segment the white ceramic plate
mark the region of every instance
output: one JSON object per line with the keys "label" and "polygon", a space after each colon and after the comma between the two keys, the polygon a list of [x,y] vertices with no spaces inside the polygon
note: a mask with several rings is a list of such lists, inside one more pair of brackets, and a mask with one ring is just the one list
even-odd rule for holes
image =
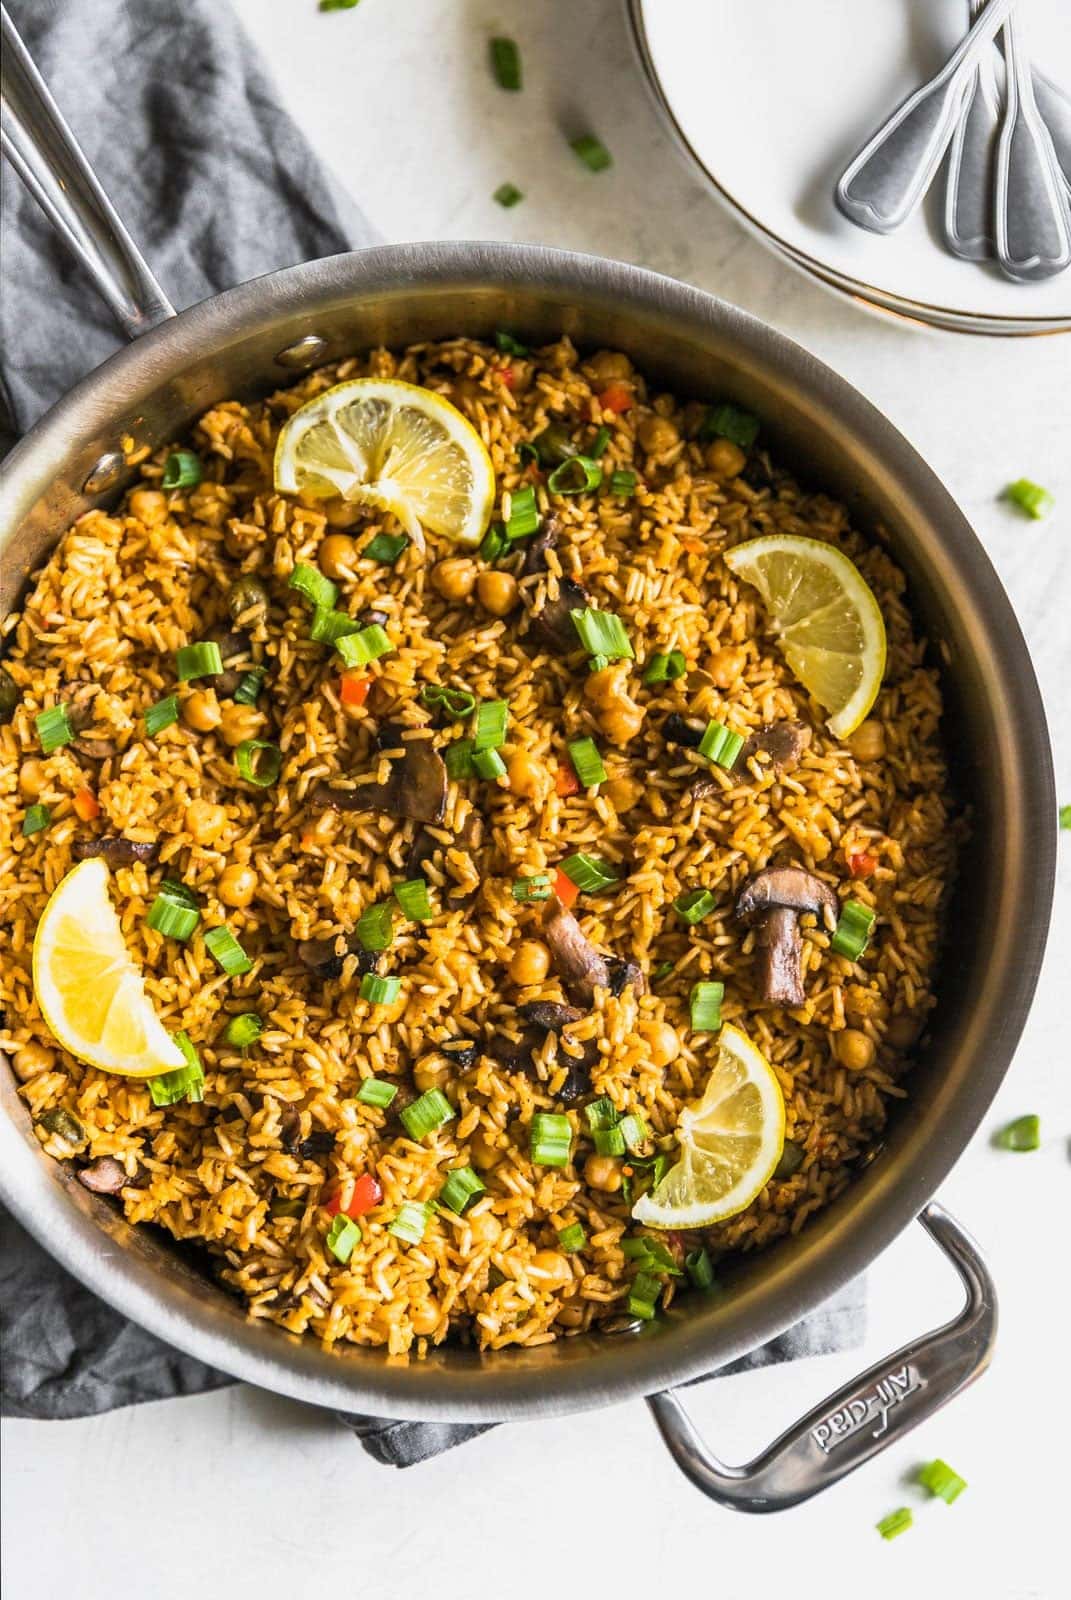
{"label": "white ceramic plate", "polygon": [[[1015,284],[992,267],[954,258],[939,242],[944,170],[914,217],[894,236],[878,236],[857,228],[837,211],[832,192],[839,172],[888,112],[941,65],[968,27],[968,0],[629,0],[638,43],[654,88],[680,138],[713,183],[716,191],[766,242],[834,289],[930,323],[976,332],[1044,333],[1071,329],[1071,270],[1040,284]],[[1071,93],[1071,8],[1066,0],[1022,0],[1027,49],[1049,75]]]}

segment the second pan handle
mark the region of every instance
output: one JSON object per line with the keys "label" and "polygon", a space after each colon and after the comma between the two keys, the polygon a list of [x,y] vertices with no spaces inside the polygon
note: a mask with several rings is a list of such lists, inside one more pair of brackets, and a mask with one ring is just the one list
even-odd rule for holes
{"label": "second pan handle", "polygon": [[132,339],[176,313],[130,236],[100,184],[30,56],[5,7],[0,7],[1,48],[0,63],[0,134],[4,154],[88,274],[126,336]]}

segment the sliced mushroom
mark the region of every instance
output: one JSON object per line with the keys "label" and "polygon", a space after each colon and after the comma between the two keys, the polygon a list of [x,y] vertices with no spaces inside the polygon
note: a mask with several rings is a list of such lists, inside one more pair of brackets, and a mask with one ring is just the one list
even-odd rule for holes
{"label": "sliced mushroom", "polygon": [[801,867],[767,867],[749,881],[737,899],[736,914],[740,920],[758,926],[760,947],[763,953],[761,968],[764,998],[768,1003],[796,1007],[804,1003],[801,963],[802,945],[797,919],[802,912],[820,913],[827,928],[834,929],[837,918],[837,899],[831,889]]}
{"label": "sliced mushroom", "polygon": [[[590,606],[591,598],[581,584],[566,576],[558,578],[558,598],[545,600],[538,608],[533,608],[529,597],[529,636],[538,644],[556,654],[567,654],[580,649],[580,642],[570,611]],[[546,550],[555,547],[560,529],[556,519],[550,517],[526,547],[523,575],[528,576],[547,572]]]}
{"label": "sliced mushroom", "polygon": [[243,631],[230,629],[223,623],[208,629],[203,636],[205,641],[218,643],[224,670],[212,678],[211,683],[218,697],[232,698],[246,672],[252,664],[250,636]]}
{"label": "sliced mushroom", "polygon": [[765,725],[750,736],[740,750],[735,766],[738,772],[744,771],[751,757],[764,751],[769,757],[769,765],[778,775],[795,767],[810,744],[813,736],[811,728],[800,721],[782,720]]}
{"label": "sliced mushroom", "polygon": [[323,782],[317,785],[312,794],[313,805],[351,812],[374,810],[431,824],[440,822],[445,812],[447,793],[447,774],[445,765],[435,749],[430,734],[397,741],[404,753],[393,761],[388,782],[364,784],[354,789],[342,789]]}
{"label": "sliced mushroom", "polygon": [[706,724],[695,720],[687,719],[675,711],[667,716],[662,725],[662,732],[667,742],[688,748],[698,748],[706,732]]}
{"label": "sliced mushroom", "polygon": [[517,1037],[500,1032],[493,1037],[487,1051],[508,1070],[532,1072],[535,1054],[542,1048],[548,1033],[553,1033],[560,1041],[557,1057],[558,1065],[566,1067],[566,1076],[557,1092],[557,1098],[567,1104],[590,1091],[591,1070],[600,1055],[597,1040],[574,1041],[567,1031],[568,1025],[581,1020],[585,1013],[575,1007],[549,1002],[533,1002],[518,1009],[524,1024]]}
{"label": "sliced mushroom", "polygon": [[357,959],[357,970],[361,975],[378,972],[380,964],[380,953],[365,950],[356,934],[352,933],[348,935],[341,933],[324,939],[300,941],[297,945],[297,954],[302,963],[316,976],[323,979],[333,979],[340,975],[347,956],[354,955]]}
{"label": "sliced mushroom", "polygon": [[580,1021],[586,1013],[575,1007],[554,1002],[536,1001],[520,1006],[519,1011],[525,1021],[531,1023],[547,1032],[561,1033],[569,1024]]}
{"label": "sliced mushroom", "polygon": [[120,836],[104,836],[95,838],[75,841],[72,852],[76,859],[81,860],[102,856],[110,865],[126,865],[138,861],[149,863],[154,862],[159,852],[160,842],[130,840]]}
{"label": "sliced mushroom", "polygon": [[117,1195],[129,1181],[124,1167],[113,1157],[102,1157],[88,1164],[77,1173],[78,1181],[89,1190],[98,1194]]}
{"label": "sliced mushroom", "polygon": [[603,987],[618,995],[627,983],[631,983],[638,994],[643,992],[644,980],[634,963],[622,963],[613,958],[604,958],[584,935],[575,916],[553,897],[546,905],[543,916],[543,931],[556,972],[570,996],[580,1005],[591,1006],[596,988]]}

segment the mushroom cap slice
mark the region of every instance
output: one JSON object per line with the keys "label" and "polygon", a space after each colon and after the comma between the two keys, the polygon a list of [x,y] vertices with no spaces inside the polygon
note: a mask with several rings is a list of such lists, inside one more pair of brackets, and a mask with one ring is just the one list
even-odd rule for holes
{"label": "mushroom cap slice", "polygon": [[736,915],[742,920],[753,923],[775,908],[790,909],[797,913],[806,911],[820,913],[827,928],[831,930],[836,926],[838,906],[837,898],[831,889],[802,867],[767,867],[748,881],[737,900]]}

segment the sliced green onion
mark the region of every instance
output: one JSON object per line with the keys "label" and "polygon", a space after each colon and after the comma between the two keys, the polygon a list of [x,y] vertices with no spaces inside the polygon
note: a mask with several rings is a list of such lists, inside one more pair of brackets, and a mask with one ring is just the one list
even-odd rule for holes
{"label": "sliced green onion", "polygon": [[646,1123],[642,1117],[634,1113],[630,1113],[623,1117],[617,1126],[624,1140],[625,1145],[630,1154],[640,1154],[650,1141],[650,1135]]}
{"label": "sliced green onion", "polygon": [[282,763],[282,752],[274,743],[262,740],[245,740],[236,747],[234,759],[238,771],[242,778],[256,786],[265,788],[273,785],[279,779]]}
{"label": "sliced green onion", "polygon": [[589,788],[607,781],[607,774],[595,742],[589,736],[567,742],[567,748],[578,779],[583,787]]}
{"label": "sliced green onion", "polygon": [[595,1129],[593,1133],[593,1140],[596,1151],[600,1156],[619,1157],[624,1155],[626,1148],[625,1138],[620,1125],[616,1125],[611,1127]]}
{"label": "sliced green onion", "polygon": [[696,1289],[703,1290],[710,1288],[714,1281],[714,1272],[712,1260],[708,1252],[703,1246],[686,1254],[684,1260],[685,1267],[690,1280]]}
{"label": "sliced green onion", "polygon": [[570,1160],[572,1137],[572,1129],[567,1116],[560,1113],[534,1113],[530,1127],[530,1157],[534,1165],[553,1167],[565,1167]]}
{"label": "sliced green onion", "polygon": [[726,769],[730,769],[738,756],[744,742],[742,736],[729,730],[723,723],[712,719],[707,726],[698,747],[699,753]]}
{"label": "sliced green onion", "polygon": [[469,1165],[450,1170],[438,1198],[439,1205],[459,1216],[463,1216],[468,1208],[480,1194],[486,1192],[486,1186]]}
{"label": "sliced green onion", "polygon": [[348,1263],[357,1244],[362,1239],[362,1230],[355,1220],[340,1212],[332,1220],[325,1238],[326,1247],[342,1265]]}
{"label": "sliced green onion", "polygon": [[751,448],[759,432],[760,424],[756,417],[730,403],[724,403],[710,409],[698,435],[703,441],[719,437],[725,438],[746,450]]}
{"label": "sliced green onion", "polygon": [[394,885],[393,892],[398,905],[409,920],[417,922],[425,922],[432,919],[433,911],[430,901],[427,883],[423,878],[404,881]]}
{"label": "sliced green onion", "polygon": [[405,1202],[388,1227],[388,1232],[413,1246],[422,1242],[432,1215],[432,1207],[429,1203]]}
{"label": "sliced green onion", "polygon": [[449,777],[457,782],[474,776],[473,757],[473,740],[463,739],[450,744],[443,753],[443,757]]}
{"label": "sliced green onion", "polygon": [[401,979],[396,976],[380,977],[371,973],[365,973],[362,978],[359,992],[360,998],[376,1005],[386,1005],[394,1003],[400,991]]}
{"label": "sliced green onion", "polygon": [[1016,1119],[998,1132],[994,1141],[998,1148],[1018,1152],[1028,1152],[1040,1148],[1040,1120],[1038,1114],[1027,1114]]}
{"label": "sliced green onion", "polygon": [[192,896],[180,886],[183,890],[181,895],[174,893],[171,884],[165,884],[154,900],[146,916],[146,924],[164,936],[184,941],[191,937],[200,922],[200,912],[196,903],[191,904]]}
{"label": "sliced green onion", "polygon": [[696,925],[713,911],[716,905],[716,898],[711,891],[704,889],[697,889],[678,896],[673,902],[674,908],[684,921],[690,925]]}
{"label": "sliced green onion", "polygon": [[721,1005],[724,995],[724,984],[720,982],[706,981],[696,983],[691,990],[690,999],[690,1023],[693,1031],[702,1032],[718,1032],[722,1026]]}
{"label": "sliced green onion", "polygon": [[650,1273],[641,1272],[636,1275],[631,1286],[627,1304],[629,1313],[644,1320],[652,1320],[656,1314],[658,1301],[662,1291],[662,1280]]}
{"label": "sliced green onion", "polygon": [[241,1049],[249,1048],[263,1033],[264,1025],[260,1016],[253,1011],[235,1016],[228,1022],[224,1036],[227,1042]]}
{"label": "sliced green onion", "polygon": [[202,465],[197,455],[189,450],[179,450],[169,454],[166,459],[161,483],[164,490],[193,487],[199,484],[203,477]]}
{"label": "sliced green onion", "polygon": [[637,486],[637,473],[630,469],[615,469],[612,473],[610,479],[610,492],[615,496],[622,498],[629,498],[635,494]]}
{"label": "sliced green onion", "polygon": [[179,681],[184,682],[201,677],[218,675],[224,671],[219,644],[214,641],[202,641],[180,648],[176,653],[176,670]]}
{"label": "sliced green onion", "polygon": [[358,1102],[384,1110],[391,1105],[398,1092],[397,1085],[384,1080],[372,1077],[363,1081],[355,1097]]}
{"label": "sliced green onion", "polygon": [[361,625],[346,612],[328,607],[319,606],[315,608],[309,627],[308,637],[315,642],[326,644],[337,644],[340,639],[361,632]]}
{"label": "sliced green onion", "polygon": [[354,9],[360,2],[360,0],[319,0],[318,9],[322,12],[330,12],[348,9]]}
{"label": "sliced green onion", "polygon": [[528,347],[519,341],[505,330],[498,330],[495,334],[495,344],[499,351],[518,357],[525,357],[529,352]]}
{"label": "sliced green onion", "polygon": [[626,1258],[640,1261],[642,1271],[663,1276],[681,1276],[681,1270],[674,1255],[661,1240],[651,1235],[635,1235],[622,1239],[620,1247]]}
{"label": "sliced green onion", "polygon": [[150,1095],[153,1102],[158,1107],[171,1105],[185,1099],[195,1103],[203,1100],[204,1073],[198,1054],[187,1033],[183,1031],[173,1035],[174,1042],[178,1046],[186,1060],[186,1065],[164,1074],[153,1077],[148,1080]]}
{"label": "sliced green onion", "polygon": [[41,804],[33,804],[27,808],[24,814],[21,832],[24,837],[28,837],[48,827],[51,820],[51,811],[48,806]]}
{"label": "sliced green onion", "polygon": [[507,769],[498,751],[493,749],[474,752],[472,759],[472,767],[477,776],[486,780],[496,780],[505,775]]}
{"label": "sliced green onion", "polygon": [[368,906],[362,913],[356,925],[355,931],[363,949],[367,952],[379,952],[389,948],[393,939],[393,909],[388,901]]}
{"label": "sliced green onion", "polygon": [[336,649],[347,667],[363,666],[396,649],[381,625],[372,624],[336,641]]}
{"label": "sliced green onion", "polygon": [[589,134],[570,140],[570,148],[590,171],[595,172],[604,170],[612,165],[612,157],[604,144],[596,137]]}
{"label": "sliced green onion", "polygon": [[509,703],[504,700],[482,702],[477,708],[473,731],[473,752],[498,749],[505,741],[509,717]]}
{"label": "sliced green onion", "polygon": [[920,1468],[917,1475],[918,1482],[934,1496],[942,1499],[948,1504],[952,1504],[967,1487],[967,1482],[960,1476],[945,1462],[938,1458]]}
{"label": "sliced green onion", "polygon": [[169,878],[161,880],[160,893],[165,895],[174,902],[197,910],[200,905],[200,901],[196,893],[180,880]]}
{"label": "sliced green onion", "polygon": [[296,563],[288,582],[289,587],[299,592],[314,608],[334,608],[340,592],[338,585],[324,575],[317,567],[304,563]]}
{"label": "sliced green onion", "polygon": [[381,531],[373,537],[360,553],[361,559],[368,559],[381,564],[392,565],[397,561],[410,542],[407,535],[392,535]]}
{"label": "sliced green onion", "polygon": [[269,1202],[268,1213],[272,1220],[295,1218],[303,1215],[306,1208],[306,1200],[302,1197],[277,1196]]}
{"label": "sliced green onion", "polygon": [[471,714],[477,704],[476,696],[467,690],[448,687],[432,684],[425,684],[421,689],[418,697],[421,703],[429,709],[437,709],[441,707],[447,714],[456,720],[460,720]]}
{"label": "sliced green onion", "polygon": [[610,1097],[604,1095],[589,1103],[585,1109],[585,1114],[589,1128],[593,1132],[614,1127],[620,1119],[618,1111]]}
{"label": "sliced green onion", "polygon": [[242,674],[241,678],[232,698],[237,704],[255,705],[261,691],[266,672],[264,668],[254,668]]}
{"label": "sliced green onion", "polygon": [[560,422],[551,422],[531,442],[530,448],[535,451],[538,462],[545,467],[553,466],[565,461],[576,453],[576,448],[564,423]]}
{"label": "sliced green onion", "polygon": [[680,650],[674,650],[668,653],[655,653],[644,673],[643,682],[648,685],[675,681],[684,676],[687,670],[685,657]]}
{"label": "sliced green onion", "polygon": [[885,1540],[892,1540],[913,1525],[913,1516],[910,1508],[902,1507],[892,1512],[879,1521],[876,1525],[877,1530]]}
{"label": "sliced green onion", "polygon": [[548,900],[552,892],[550,874],[544,873],[515,880],[512,886],[512,894],[514,899],[523,903],[540,902]]}
{"label": "sliced green onion", "polygon": [[553,493],[565,496],[574,496],[597,489],[602,481],[602,468],[599,462],[581,454],[570,456],[551,472],[547,480],[547,487]]}
{"label": "sliced green onion", "polygon": [[675,965],[674,961],[664,961],[655,968],[651,975],[651,984],[654,985],[660,983],[674,971]]}
{"label": "sliced green onion", "polygon": [[69,721],[67,704],[63,703],[53,706],[37,714],[35,718],[35,725],[43,753],[49,754],[72,741],[75,735]]}
{"label": "sliced green onion", "polygon": [[536,503],[535,488],[528,486],[512,491],[510,499],[510,515],[505,527],[506,540],[511,544],[529,537],[539,529],[540,517]]}
{"label": "sliced green onion", "polygon": [[490,56],[493,75],[498,86],[507,91],[519,91],[522,87],[522,73],[520,53],[514,40],[504,37],[492,37],[490,41]]}
{"label": "sliced green onion", "polygon": [[590,447],[590,457],[595,460],[599,460],[606,452],[611,438],[611,429],[604,424],[598,430]]}
{"label": "sliced green onion", "polygon": [[178,721],[179,715],[179,703],[177,695],[172,694],[149,706],[144,713],[144,719],[147,736],[153,737]]}
{"label": "sliced green onion", "polygon": [[1056,500],[1048,490],[1026,479],[1020,479],[1008,486],[1004,492],[1004,497],[1033,519],[1040,520],[1052,510]]}
{"label": "sliced green onion", "polygon": [[774,1170],[773,1178],[778,1181],[784,1181],[792,1177],[802,1166],[805,1159],[805,1150],[796,1140],[786,1138],[784,1142],[781,1155]]}
{"label": "sliced green onion", "polygon": [[434,1088],[427,1091],[398,1114],[410,1138],[417,1140],[434,1131],[457,1116],[455,1109],[440,1090]]}
{"label": "sliced green onion", "polygon": [[569,612],[582,644],[589,654],[604,656],[608,662],[615,659],[632,658],[634,654],[624,623],[615,613],[586,608]]}
{"label": "sliced green onion", "polygon": [[596,654],[589,657],[587,665],[589,672],[593,674],[602,670],[610,663],[610,657],[600,654]]}
{"label": "sliced green onion", "polygon": [[217,963],[227,976],[232,977],[244,974],[252,970],[253,964],[231,932],[225,925],[218,925],[206,931],[204,937],[205,945]]}
{"label": "sliced green onion", "polygon": [[866,950],[876,915],[871,908],[856,900],[850,899],[845,901],[841,909],[837,925],[830,942],[833,951],[856,962]]}
{"label": "sliced green onion", "polygon": [[560,869],[577,887],[582,892],[593,892],[607,888],[618,882],[618,874],[606,861],[583,852],[578,852],[568,857],[560,863]]}
{"label": "sliced green onion", "polygon": [[495,562],[508,550],[509,545],[503,525],[499,523],[493,523],[488,529],[479,547],[478,555],[487,562]]}
{"label": "sliced green onion", "polygon": [[1061,830],[1071,830],[1071,803],[1060,807],[1059,812],[1059,826]]}
{"label": "sliced green onion", "polygon": [[511,208],[524,199],[524,193],[516,185],[508,181],[498,186],[491,197],[503,208]]}

